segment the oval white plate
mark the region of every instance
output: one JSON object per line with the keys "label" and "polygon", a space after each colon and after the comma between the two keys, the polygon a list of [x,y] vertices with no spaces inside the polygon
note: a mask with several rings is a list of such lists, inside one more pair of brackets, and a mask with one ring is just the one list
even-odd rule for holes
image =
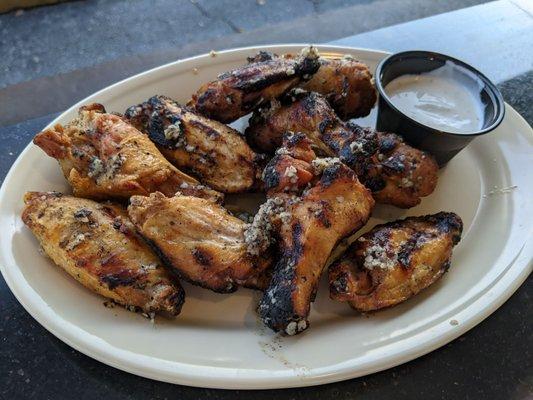
{"label": "oval white plate", "polygon": [[[332,382],[367,374],[403,363],[445,344],[480,322],[504,302],[530,273],[533,248],[531,233],[533,186],[532,128],[508,105],[505,119],[496,132],[477,139],[442,170],[437,190],[417,207],[407,211],[379,206],[368,226],[407,215],[420,215],[444,210],[457,212],[463,219],[465,226],[463,239],[455,250],[451,270],[439,283],[402,305],[367,317],[355,314],[346,305],[330,302],[324,281],[311,313],[311,327],[304,335],[288,338],[277,337],[260,325],[254,311],[259,294],[243,289],[232,295],[219,295],[186,284],[187,299],[181,315],[175,320],[157,319],[153,325],[142,317],[117,307],[110,309],[103,307],[103,299],[79,285],[39,253],[37,242],[20,220],[23,193],[29,190],[69,190],[57,164],[31,143],[14,163],[0,191],[0,264],[4,278],[19,301],[38,322],[70,346],[102,362],[135,374],[163,381],[196,386],[241,389],[295,387]],[[203,83],[225,70],[244,63],[246,57],[258,51],[256,47],[219,52],[215,57],[205,55],[169,64],[138,75],[111,86],[87,98],[64,113],[49,125],[70,121],[80,104],[97,101],[104,104],[108,110],[121,112],[155,94],[165,94],[184,102]],[[387,53],[319,45],[321,53],[351,53],[373,68]],[[262,47],[280,53],[298,51],[302,46],[287,45]],[[374,112],[361,123],[374,124]],[[496,190],[516,186],[506,194]],[[243,121],[235,123],[242,129]]]}

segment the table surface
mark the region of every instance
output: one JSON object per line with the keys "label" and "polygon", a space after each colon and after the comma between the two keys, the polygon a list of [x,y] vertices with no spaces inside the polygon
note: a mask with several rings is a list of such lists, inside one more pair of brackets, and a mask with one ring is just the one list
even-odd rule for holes
{"label": "table surface", "polygon": [[[166,384],[138,377],[104,365],[72,349],[49,333],[31,318],[11,294],[4,281],[0,278],[0,306],[2,322],[0,326],[0,399],[92,399],[104,396],[109,399],[137,399],[201,398],[230,399],[254,397],[258,399],[282,398],[293,399],[348,399],[412,399],[416,398],[439,399],[533,399],[533,313],[531,303],[533,280],[530,276],[514,295],[497,311],[469,332],[447,345],[429,354],[395,368],[368,376],[318,387],[257,392],[212,390]],[[344,38],[332,43],[358,47],[376,48],[391,51],[417,48],[444,52],[471,63],[497,82],[504,97],[531,125],[533,121],[533,4],[530,0],[512,1],[503,0],[422,19]],[[0,137],[5,151],[0,159],[0,182],[3,180],[12,163],[36,132],[48,123],[56,114],[53,109],[39,108],[40,112],[25,115],[25,121],[0,128]],[[32,90],[13,91],[9,88],[0,91],[0,108],[10,121],[21,121],[21,116],[14,109],[5,107],[16,95],[32,98]],[[107,74],[98,81],[95,77],[102,72],[102,65],[85,70],[94,91],[117,75]],[[72,76],[62,76],[50,82],[66,87],[70,79],[80,79],[75,70]],[[68,94],[80,97],[90,85]],[[171,59],[175,51],[159,55],[159,60]],[[124,60],[120,59],[113,66],[124,65]],[[33,94],[43,86],[33,86]],[[67,95],[64,100],[74,103]],[[144,66],[141,61],[136,68]]]}

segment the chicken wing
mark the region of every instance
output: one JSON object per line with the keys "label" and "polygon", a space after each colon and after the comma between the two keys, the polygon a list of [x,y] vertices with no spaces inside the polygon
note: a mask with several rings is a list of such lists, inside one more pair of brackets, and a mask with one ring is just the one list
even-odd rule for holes
{"label": "chicken wing", "polygon": [[52,192],[30,192],[25,195],[25,207],[22,214],[22,220],[32,231],[39,241],[46,254],[61,268],[86,287],[97,293],[131,309],[138,308],[147,313],[162,312],[178,315],[184,300],[184,292],[178,281],[172,278],[162,266],[159,260],[137,234],[124,209],[115,205],[98,203],[90,200],[67,196]]}
{"label": "chicken wing", "polygon": [[[433,157],[406,144],[398,135],[391,133],[375,132],[378,143],[378,151],[373,155],[368,163],[362,165],[358,175],[361,182],[372,191],[377,203],[391,204],[403,208],[409,208],[418,205],[423,197],[430,195],[436,187],[438,179],[438,166]],[[363,128],[349,121],[348,125],[352,131],[368,132],[368,128]]]}
{"label": "chicken wing", "polygon": [[310,78],[319,68],[318,53],[313,46],[304,49],[298,58],[256,58],[249,64],[219,75],[217,80],[204,84],[192,98],[188,105],[204,116],[226,123],[231,122],[247,114],[268,101],[276,98],[305,80]]}
{"label": "chicken wing", "polygon": [[[339,241],[362,227],[369,217],[374,204],[371,194],[358,180],[354,172],[337,159],[321,159],[309,160],[310,144],[304,135],[288,135],[286,141],[285,152],[280,152],[267,168],[271,176],[267,185],[269,190],[269,199],[260,209],[253,222],[245,234],[249,252],[259,254],[272,245],[270,237],[277,239],[280,258],[273,270],[271,281],[260,302],[259,313],[264,323],[272,329],[293,336],[309,327],[308,317],[311,303],[315,297],[319,279],[332,250]],[[304,155],[304,160],[300,160],[293,169],[289,162],[296,154]],[[273,163],[281,164],[286,168],[282,173]],[[307,173],[299,173],[299,171],[314,171],[312,179]],[[311,185],[302,192],[303,181]],[[281,179],[288,175],[289,181]],[[295,144],[299,141],[301,146]],[[300,147],[297,151],[294,147]]]}
{"label": "chicken wing", "polygon": [[375,198],[379,202],[406,208],[419,204],[422,197],[432,193],[436,185],[438,177],[438,166],[431,156],[404,143],[400,137],[391,133],[378,133],[369,128],[362,128],[355,124],[341,121],[323,96],[314,92],[307,92],[296,88],[280,101],[274,100],[267,106],[254,113],[246,132],[249,142],[256,148],[265,152],[272,152],[281,145],[283,134],[288,130],[304,133],[310,140],[317,153],[328,156],[336,156],[355,171],[362,183],[371,189]]}
{"label": "chicken wing", "polygon": [[[344,120],[363,117],[369,114],[377,99],[377,94],[373,84],[372,75],[367,65],[355,59],[350,55],[346,54],[341,58],[319,57],[320,68],[308,81],[304,81],[298,86],[307,91],[312,91],[324,95],[338,116]],[[293,58],[292,54],[277,55],[266,51],[261,51],[254,57],[247,58],[250,63],[271,60],[279,57],[287,59]]]}
{"label": "chicken wing", "polygon": [[169,196],[179,191],[187,194],[209,198],[217,201],[223,198],[221,194],[200,184],[197,180],[180,171],[167,161],[148,138],[134,127],[116,115],[106,113],[104,107],[98,103],[79,108],[78,117],[65,126],[57,125],[36,135],[33,142],[40,147],[50,156],[58,160],[65,176],[71,185],[76,196],[98,199],[107,199],[111,198],[126,199],[135,194],[145,195],[158,190]]}
{"label": "chicken wing", "polygon": [[339,117],[344,120],[362,117],[368,115],[376,102],[377,96],[372,80],[372,75],[367,65],[354,59],[352,56],[347,55],[340,59],[329,59],[321,57],[319,70],[312,76],[310,80],[301,84],[300,87],[305,90],[319,93],[325,96],[329,103]]}
{"label": "chicken wing", "polygon": [[212,202],[195,197],[177,195],[170,198],[156,192],[147,197],[139,196],[132,197],[128,209],[129,216],[140,233],[167,265],[181,277],[192,283],[217,292],[233,292],[239,284],[245,284],[249,278],[248,286],[260,285],[251,279],[268,267],[269,259],[266,254],[254,256],[248,255],[244,237],[246,223],[235,217],[222,207]]}
{"label": "chicken wing", "polygon": [[332,299],[348,303],[354,309],[364,312],[394,306],[412,297],[438,280],[449,268],[453,247],[460,241],[462,230],[462,220],[454,213],[441,212],[437,214],[420,217],[412,217],[378,226],[360,237],[329,270],[330,294]]}
{"label": "chicken wing", "polygon": [[239,132],[217,121],[206,118],[193,112],[186,107],[181,106],[171,99],[164,96],[154,96],[146,102],[139,105],[130,107],[125,113],[125,117],[138,129],[147,134],[166,158],[177,167],[189,172],[202,182],[217,190],[226,193],[235,193],[244,192],[252,188],[260,174],[262,157],[251,150],[244,138]]}

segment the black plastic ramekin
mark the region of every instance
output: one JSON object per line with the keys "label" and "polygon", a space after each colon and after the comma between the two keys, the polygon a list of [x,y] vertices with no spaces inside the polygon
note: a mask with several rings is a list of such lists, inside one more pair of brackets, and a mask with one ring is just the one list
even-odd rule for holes
{"label": "black plastic ramekin", "polygon": [[[440,167],[444,165],[476,137],[493,131],[502,121],[505,113],[505,109],[503,97],[497,88],[487,77],[471,66],[461,61],[446,55],[425,51],[406,51],[389,56],[378,65],[375,75],[376,86],[379,94],[377,124],[377,130],[398,133],[412,146],[426,151],[435,156]],[[455,133],[439,130],[420,123],[401,112],[391,101],[384,90],[388,83],[400,76],[408,74],[419,74],[429,72],[443,66],[447,61],[469,71],[479,78],[483,85],[480,93],[480,97],[485,109],[482,129],[469,133]]]}

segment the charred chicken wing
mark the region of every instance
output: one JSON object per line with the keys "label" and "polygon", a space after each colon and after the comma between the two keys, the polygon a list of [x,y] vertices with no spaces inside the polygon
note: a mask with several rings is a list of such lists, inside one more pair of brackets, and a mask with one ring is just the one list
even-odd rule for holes
{"label": "charred chicken wing", "polygon": [[216,80],[203,85],[188,104],[199,113],[213,119],[227,123],[231,122],[249,113],[259,106],[278,97],[304,80],[308,79],[319,69],[318,54],[315,48],[311,46],[303,50],[300,56],[293,58],[279,58],[261,57],[261,54],[246,65],[219,75]]}
{"label": "charred chicken wing", "polygon": [[154,96],[144,103],[131,107],[126,111],[125,116],[139,130],[146,133],[168,160],[177,167],[189,172],[202,182],[217,190],[226,193],[234,193],[243,192],[251,189],[260,174],[260,165],[261,157],[252,151],[241,134],[237,131],[217,121],[206,118],[193,112],[189,109],[164,96]]}
{"label": "charred chicken wing", "polygon": [[[368,115],[376,102],[377,94],[372,81],[372,75],[367,65],[347,54],[341,58],[319,58],[320,68],[309,80],[301,83],[299,87],[305,90],[315,92],[324,95],[338,116],[344,120],[362,117]],[[272,53],[261,51],[254,57],[248,58],[249,62],[254,62],[270,60],[280,57]],[[292,54],[284,54],[281,58],[292,59]]]}
{"label": "charred chicken wing", "polygon": [[317,73],[314,74],[310,80],[301,84],[300,87],[306,90],[316,92],[324,95],[338,116],[344,120],[355,118],[363,117],[369,114],[375,103],[377,98],[376,92],[372,80],[372,75],[367,65],[347,55],[340,59],[332,59],[320,58],[320,67]]}
{"label": "charred chicken wing", "polygon": [[157,190],[169,196],[179,191],[187,194],[220,200],[221,194],[202,185],[196,180],[177,169],[165,159],[148,137],[118,116],[106,113],[104,107],[99,104],[94,104],[80,108],[78,117],[65,126],[57,125],[36,135],[33,142],[40,147],[50,156],[58,160],[65,176],[71,185],[76,196],[98,199],[106,199],[111,198],[126,199],[133,195],[145,195]]}
{"label": "charred chicken wing", "polygon": [[[309,160],[310,144],[304,135],[289,135],[286,139],[286,144],[267,168],[269,199],[260,209],[246,233],[248,251],[253,254],[260,254],[272,245],[272,238],[278,241],[279,259],[273,270],[271,281],[262,298],[259,307],[259,313],[264,323],[272,329],[290,335],[297,334],[307,328],[310,305],[316,294],[319,279],[332,250],[339,241],[362,227],[369,217],[374,201],[369,191],[359,183],[354,172],[337,159],[319,159]],[[295,155],[303,155],[304,160],[294,159]],[[271,164],[281,164],[284,168],[284,172],[278,167]],[[305,183],[310,186],[302,192],[301,188]],[[308,171],[313,171],[313,176],[308,175]],[[289,164],[292,158],[296,162]],[[295,145],[299,141],[301,145]]]}
{"label": "charred chicken wing", "polygon": [[179,283],[166,272],[159,260],[137,234],[124,209],[116,205],[102,204],[89,200],[67,196],[52,192],[30,192],[25,195],[25,207],[22,214],[22,219],[38,239],[46,254],[60,267],[87,288],[124,306],[138,308],[147,313],[162,312],[178,315],[184,300],[184,293]]}
{"label": "charred chicken wing", "polygon": [[167,265],[181,277],[197,285],[219,292],[233,292],[240,283],[249,286],[257,286],[261,284],[260,278],[254,279],[270,264],[266,255],[251,256],[247,253],[244,238],[246,223],[235,217],[218,204],[195,197],[177,195],[170,198],[156,192],[147,197],[139,196],[132,196],[128,210],[131,219],[140,233]]}
{"label": "charred chicken wing", "polygon": [[[430,195],[436,187],[438,179],[438,165],[432,156],[408,145],[397,135],[392,133],[375,132],[378,144],[378,151],[373,155],[368,163],[362,165],[358,175],[362,183],[371,190],[377,202],[386,204],[390,204],[403,208],[409,208],[418,205],[423,197]],[[363,128],[349,121],[348,126],[353,132],[358,132],[362,135],[369,132],[369,128]]]}
{"label": "charred chicken wing", "polygon": [[441,212],[437,214],[420,217],[411,217],[398,221],[377,226],[369,232],[361,236],[329,270],[330,294],[332,299],[349,303],[354,309],[364,312],[393,306],[408,299],[437,281],[449,268],[453,247],[460,241],[462,230],[462,220],[454,213]]}
{"label": "charred chicken wing", "polygon": [[288,130],[304,133],[311,141],[313,147],[318,153],[329,156],[336,156],[355,171],[362,183],[371,189],[376,200],[381,203],[391,204],[405,208],[412,207],[420,203],[422,197],[432,193],[436,185],[438,177],[438,166],[431,156],[404,143],[399,136],[391,133],[379,133],[368,128],[362,128],[356,124],[343,122],[336,115],[324,97],[317,93],[295,89],[280,101],[274,100],[267,106],[254,113],[246,132],[249,142],[260,151],[272,152],[281,145],[283,134]]}

